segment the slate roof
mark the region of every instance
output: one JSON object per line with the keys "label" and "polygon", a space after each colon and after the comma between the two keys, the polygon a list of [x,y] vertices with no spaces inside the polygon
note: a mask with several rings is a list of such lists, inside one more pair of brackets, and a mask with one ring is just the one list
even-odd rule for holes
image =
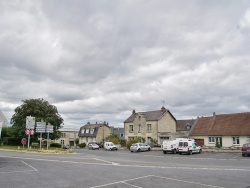
{"label": "slate roof", "polygon": [[161,119],[165,113],[169,112],[172,117],[176,120],[172,114],[171,114],[169,110],[164,108],[163,106],[161,110],[152,111],[142,112],[132,113],[132,115],[123,122],[126,123],[133,122],[135,118],[139,113],[145,116],[147,121],[157,121]]}
{"label": "slate roof", "polygon": [[[101,126],[105,126],[110,127],[106,124],[91,124],[89,123],[85,125],[80,128],[78,135],[80,137],[96,137],[98,130]],[[83,133],[82,134],[82,129],[85,129],[85,132]],[[89,131],[90,132],[86,133],[86,129],[89,129]],[[90,130],[93,129],[94,129],[94,131],[92,134]]]}
{"label": "slate roof", "polygon": [[250,136],[250,112],[245,112],[247,113],[226,114],[215,115],[210,117],[199,117],[193,128],[190,132],[190,136],[203,136],[207,135],[214,136]]}
{"label": "slate roof", "polygon": [[187,126],[189,125],[190,127],[191,128],[194,124],[196,120],[194,119],[188,119],[184,120],[177,120],[176,131],[189,131],[190,129],[189,130]]}

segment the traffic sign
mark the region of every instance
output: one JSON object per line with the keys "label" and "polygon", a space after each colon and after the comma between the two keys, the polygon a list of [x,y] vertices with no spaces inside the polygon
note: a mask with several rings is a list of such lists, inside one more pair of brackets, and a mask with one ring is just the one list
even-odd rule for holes
{"label": "traffic sign", "polygon": [[36,117],[26,116],[26,128],[29,129],[34,129],[35,123],[35,118]]}
{"label": "traffic sign", "polygon": [[21,142],[23,145],[27,144],[27,139],[26,138],[22,138]]}
{"label": "traffic sign", "polygon": [[30,135],[34,135],[34,129],[31,129],[30,131]]}
{"label": "traffic sign", "polygon": [[30,129],[26,129],[25,132],[26,135],[30,135]]}

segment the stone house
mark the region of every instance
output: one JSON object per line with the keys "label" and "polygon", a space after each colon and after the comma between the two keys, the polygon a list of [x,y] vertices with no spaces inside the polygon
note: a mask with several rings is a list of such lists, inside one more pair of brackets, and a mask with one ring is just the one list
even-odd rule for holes
{"label": "stone house", "polygon": [[65,145],[76,146],[75,140],[78,138],[78,133],[79,129],[63,128],[58,129],[59,133],[60,131],[61,137],[55,140],[55,143],[60,143],[61,145]]}
{"label": "stone house", "polygon": [[169,110],[164,107],[163,106],[160,110],[143,112],[137,112],[133,110],[131,115],[124,121],[124,128],[125,138],[126,140],[137,137],[141,137],[145,139],[146,143],[151,144],[154,142],[158,143],[156,144],[160,144],[166,139],[175,139],[176,135],[176,126],[177,122],[175,118],[171,113]]}
{"label": "stone house", "polygon": [[222,147],[242,147],[243,144],[250,141],[250,112],[245,113],[225,114],[221,114],[217,115],[213,112],[213,116],[205,117],[198,117],[196,121],[190,131],[189,136],[195,139],[199,145],[203,145],[209,147],[215,147],[217,141]]}
{"label": "stone house", "polygon": [[110,133],[110,128],[108,124],[109,123],[103,122],[105,123],[99,123],[91,124],[89,121],[87,124],[81,127],[78,133],[79,139],[79,143],[84,143],[88,144],[90,142],[104,143],[105,138],[109,136],[111,132]]}

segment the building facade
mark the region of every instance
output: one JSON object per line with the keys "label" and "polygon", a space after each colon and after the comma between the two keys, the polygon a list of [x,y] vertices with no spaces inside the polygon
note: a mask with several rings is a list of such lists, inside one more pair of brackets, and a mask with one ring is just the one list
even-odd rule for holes
{"label": "building facade", "polygon": [[164,107],[163,106],[160,110],[144,112],[135,112],[135,110],[133,110],[131,116],[127,118],[124,122],[124,127],[125,139],[127,140],[132,138],[139,137],[144,138],[146,143],[151,144],[153,143],[160,144],[166,139],[171,139],[169,140],[175,139],[176,135],[176,125],[177,121],[176,120],[169,110],[168,110]]}
{"label": "building facade", "polygon": [[214,147],[218,144],[223,147],[242,147],[243,143],[250,142],[250,111],[245,113],[227,114],[221,114],[217,115],[213,112],[213,116],[205,117],[198,117],[196,122],[190,131],[190,137],[200,142],[197,144],[209,147]]}
{"label": "building facade", "polygon": [[81,127],[78,133],[79,139],[79,143],[84,143],[88,144],[90,142],[104,143],[104,141],[106,137],[110,136],[111,133],[110,128],[106,122],[102,123],[98,123],[92,124],[88,122],[87,124]]}
{"label": "building facade", "polygon": [[55,140],[56,143],[60,143],[61,145],[65,145],[76,146],[75,140],[78,138],[79,138],[78,135],[79,129],[64,128],[60,128],[58,131],[60,132],[61,136],[60,138]]}

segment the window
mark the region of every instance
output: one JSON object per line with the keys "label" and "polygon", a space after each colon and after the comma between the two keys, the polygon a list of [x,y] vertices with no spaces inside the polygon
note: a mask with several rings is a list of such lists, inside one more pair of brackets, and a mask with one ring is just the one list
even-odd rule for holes
{"label": "window", "polygon": [[64,140],[61,140],[61,145],[64,145]]}
{"label": "window", "polygon": [[61,133],[61,138],[65,138],[66,137],[66,133]]}
{"label": "window", "polygon": [[239,145],[240,144],[239,137],[232,137],[233,141],[234,146],[235,145]]}
{"label": "window", "polygon": [[133,132],[133,125],[130,125],[129,127],[129,131],[132,132]]}
{"label": "window", "polygon": [[139,116],[139,121],[141,121],[141,116]]}
{"label": "window", "polygon": [[94,129],[91,129],[90,132],[90,134],[93,134],[94,133]]}
{"label": "window", "polygon": [[81,132],[83,135],[85,131],[85,129],[82,129]]}
{"label": "window", "polygon": [[151,132],[152,130],[151,124],[147,124],[147,132]]}
{"label": "window", "polygon": [[86,129],[86,133],[88,134],[89,133],[89,129]]}
{"label": "window", "polygon": [[215,137],[209,137],[209,141],[210,143],[214,143],[215,141]]}
{"label": "window", "polygon": [[147,137],[147,143],[150,144],[151,144],[151,137]]}
{"label": "window", "polygon": [[141,132],[141,124],[139,124],[138,131],[139,132]]}
{"label": "window", "polygon": [[124,137],[124,134],[122,133],[121,132],[120,137]]}

